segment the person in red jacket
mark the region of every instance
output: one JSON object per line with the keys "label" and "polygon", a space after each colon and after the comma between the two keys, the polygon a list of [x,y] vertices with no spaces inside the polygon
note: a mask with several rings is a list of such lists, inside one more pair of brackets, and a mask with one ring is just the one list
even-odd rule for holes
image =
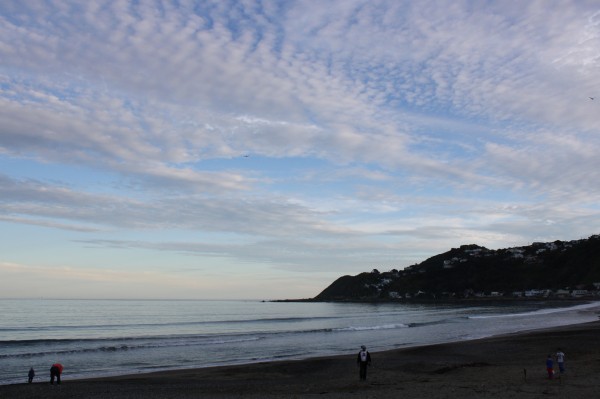
{"label": "person in red jacket", "polygon": [[51,366],[50,371],[50,383],[54,385],[54,380],[56,376],[57,384],[61,384],[61,375],[63,371],[63,365],[59,363],[56,363]]}

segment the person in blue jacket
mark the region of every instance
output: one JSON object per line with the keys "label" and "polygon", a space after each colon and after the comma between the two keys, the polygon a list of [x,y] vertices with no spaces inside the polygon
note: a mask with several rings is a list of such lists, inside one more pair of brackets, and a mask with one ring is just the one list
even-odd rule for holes
{"label": "person in blue jacket", "polygon": [[553,362],[552,356],[553,355],[549,354],[546,361],[546,367],[549,379],[553,379],[554,375]]}

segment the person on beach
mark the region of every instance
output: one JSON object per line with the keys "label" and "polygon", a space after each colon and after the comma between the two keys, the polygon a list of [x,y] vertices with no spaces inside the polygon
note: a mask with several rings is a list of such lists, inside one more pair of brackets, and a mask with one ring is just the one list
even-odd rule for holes
{"label": "person on beach", "polygon": [[555,356],[557,361],[560,373],[562,374],[565,372],[564,361],[565,355],[559,347]]}
{"label": "person on beach", "polygon": [[63,365],[59,363],[56,363],[51,366],[50,371],[50,383],[54,385],[54,380],[56,376],[57,384],[61,384],[61,375],[63,371]]}
{"label": "person on beach", "polygon": [[28,373],[28,383],[32,383],[35,375],[35,371],[34,371],[33,367],[31,367]]}
{"label": "person on beach", "polygon": [[371,358],[370,354],[366,349],[365,345],[361,345],[361,350],[358,354],[357,359],[357,363],[359,366],[359,376],[360,380],[366,380],[367,372],[367,366],[371,366]]}
{"label": "person on beach", "polygon": [[546,361],[546,367],[549,379],[553,379],[554,374],[553,363],[552,355],[550,354],[549,354]]}

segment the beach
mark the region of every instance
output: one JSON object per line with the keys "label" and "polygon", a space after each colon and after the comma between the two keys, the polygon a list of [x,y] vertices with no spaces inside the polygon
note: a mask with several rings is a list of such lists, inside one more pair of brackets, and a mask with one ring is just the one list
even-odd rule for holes
{"label": "beach", "polygon": [[[193,369],[82,380],[70,380],[66,370],[61,385],[50,385],[45,371],[39,370],[34,384],[0,385],[0,398],[99,398],[120,399],[151,398],[392,398],[483,398],[596,397],[600,389],[600,321],[589,323],[572,325],[474,340],[416,347],[372,353],[373,363],[369,369],[366,381],[359,381],[356,359],[359,348],[349,348],[348,355],[317,358],[294,361],[270,362],[243,365]],[[544,363],[548,354],[556,352],[559,347],[565,354],[566,374],[560,375],[555,361],[556,379],[548,379]]]}

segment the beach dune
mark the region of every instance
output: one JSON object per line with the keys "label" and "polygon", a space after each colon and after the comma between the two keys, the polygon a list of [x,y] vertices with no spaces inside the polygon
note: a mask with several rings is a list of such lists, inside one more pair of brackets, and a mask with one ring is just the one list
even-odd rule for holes
{"label": "beach dune", "polygon": [[[372,353],[373,363],[366,381],[359,381],[356,358],[359,348],[349,348],[348,355],[295,361],[274,362],[245,365],[182,370],[87,380],[69,380],[66,367],[62,385],[51,385],[46,381],[36,383],[0,386],[0,398],[129,398],[337,398],[537,398],[544,397],[589,398],[598,397],[600,390],[600,322],[596,322],[482,339]],[[555,378],[549,381],[545,368],[547,354],[554,353],[560,347],[565,353],[566,373]],[[40,380],[46,376],[38,375]]]}

